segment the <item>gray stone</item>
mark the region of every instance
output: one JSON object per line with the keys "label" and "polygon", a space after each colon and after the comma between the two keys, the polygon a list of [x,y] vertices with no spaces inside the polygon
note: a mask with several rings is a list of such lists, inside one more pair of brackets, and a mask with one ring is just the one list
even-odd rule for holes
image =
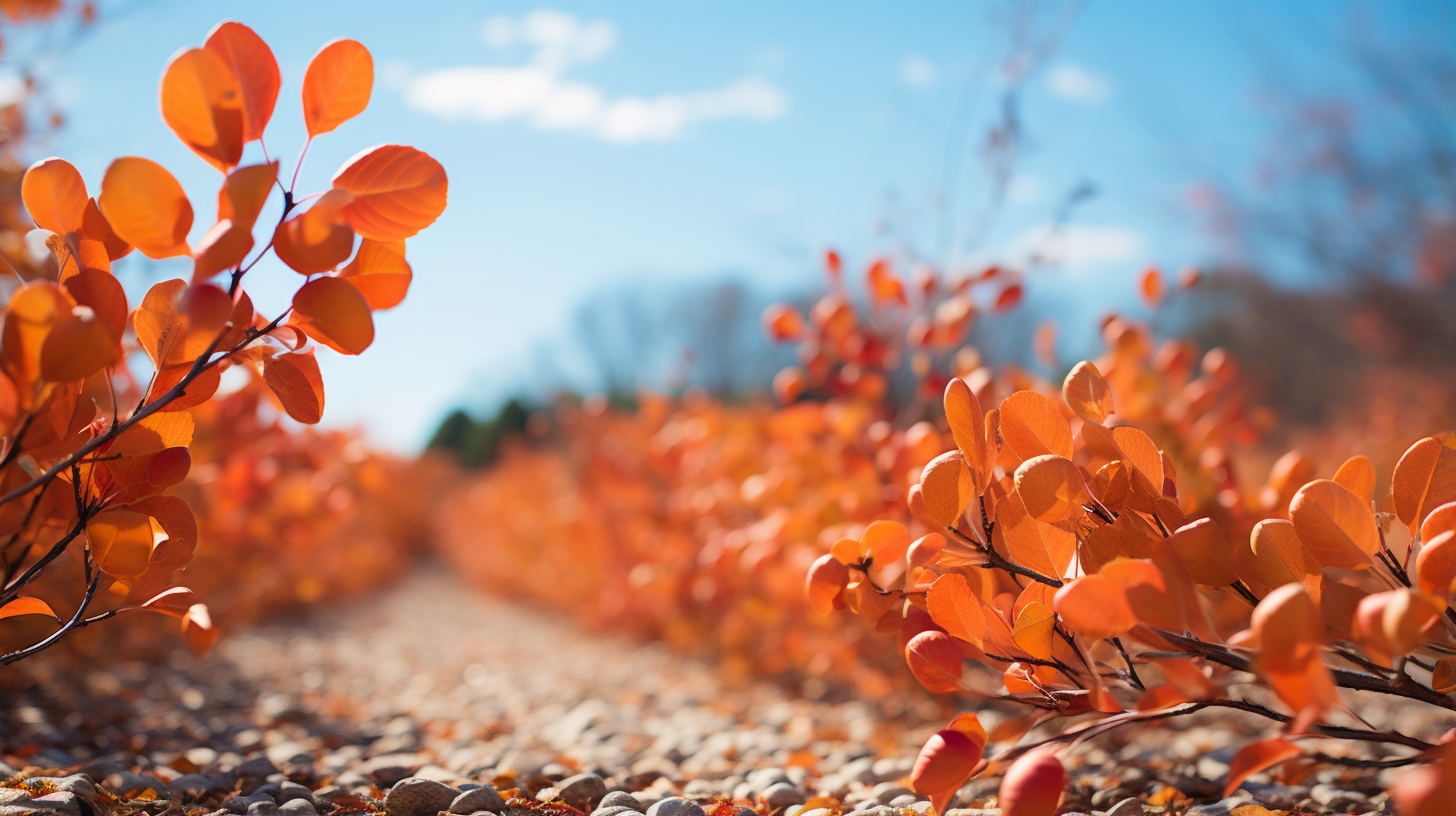
{"label": "gray stone", "polygon": [[624,807],[637,812],[641,812],[641,803],[637,798],[627,791],[612,791],[605,794],[597,804],[598,810],[613,807]]}
{"label": "gray stone", "polygon": [[266,794],[255,794],[231,797],[223,803],[222,807],[232,813],[241,814],[258,811],[252,811],[254,805],[264,805],[276,807],[276,803]]}
{"label": "gray stone", "polygon": [[265,778],[279,772],[274,763],[265,756],[260,756],[245,761],[235,769],[234,774],[237,778]]}
{"label": "gray stone", "polygon": [[700,777],[689,781],[683,788],[683,793],[685,797],[696,799],[710,798],[721,793],[723,788],[720,782],[704,779]]}
{"label": "gray stone", "polygon": [[881,805],[890,805],[896,798],[906,795],[913,795],[913,791],[893,782],[885,782],[876,785],[872,790],[871,796]]}
{"label": "gray stone", "polygon": [[58,791],[32,798],[41,809],[58,813],[80,816],[84,811],[84,806],[81,798],[74,793],[63,791]]}
{"label": "gray stone", "polygon": [[914,793],[909,793],[896,797],[886,804],[893,808],[907,808],[921,800]]}
{"label": "gray stone", "polygon": [[601,776],[589,772],[576,774],[563,780],[557,785],[560,798],[568,804],[579,810],[588,811],[607,794],[607,787]]}
{"label": "gray stone", "polygon": [[1120,803],[1129,798],[1129,790],[1117,786],[1116,788],[1102,788],[1093,792],[1090,801],[1093,808],[1107,808],[1116,803]]}
{"label": "gray stone", "polygon": [[347,797],[351,795],[348,790],[341,786],[337,785],[327,785],[311,793],[315,801],[331,801],[335,799]]}
{"label": "gray stone", "polygon": [[678,797],[670,797],[661,800],[651,806],[647,811],[646,816],[706,816],[705,812],[701,806],[694,802]]}
{"label": "gray stone", "polygon": [[384,802],[386,811],[393,816],[434,816],[440,811],[449,809],[457,797],[461,795],[452,788],[442,782],[415,777],[398,780],[387,793]]}
{"label": "gray stone", "polygon": [[159,796],[165,796],[171,792],[169,786],[153,776],[126,771],[109,775],[106,781],[106,786],[115,794],[122,797],[131,792],[140,792],[149,789],[154,791]]}
{"label": "gray stone", "polygon": [[278,805],[270,800],[253,802],[246,810],[246,814],[259,814],[265,816],[271,816],[280,812]]}
{"label": "gray stone", "polygon": [[466,814],[483,811],[501,812],[505,807],[505,801],[494,788],[488,785],[480,787],[461,793],[449,802],[447,810],[452,814]]}
{"label": "gray stone", "polygon": [[230,788],[229,784],[222,778],[193,773],[181,776],[169,783],[168,788],[174,795],[181,796],[189,795],[195,798],[201,798],[210,792],[226,790]]}
{"label": "gray stone", "polygon": [[307,799],[298,798],[290,800],[282,804],[278,809],[278,814],[286,814],[289,816],[317,816],[318,812],[314,805]]}
{"label": "gray stone", "polygon": [[600,808],[592,812],[592,816],[625,816],[629,814],[639,813],[636,808],[624,806],[611,806]]}
{"label": "gray stone", "polygon": [[1185,812],[1185,816],[1231,816],[1235,807],[1247,804],[1247,800],[1230,797],[1211,804],[1195,805]]}
{"label": "gray stone", "polygon": [[1327,784],[1317,784],[1310,789],[1309,798],[1334,811],[1352,811],[1358,808],[1361,809],[1368,804],[1368,797],[1356,792],[1343,789]]}
{"label": "gray stone", "polygon": [[781,768],[772,767],[757,769],[750,772],[746,778],[746,782],[755,786],[762,790],[778,783],[790,781],[788,774]]}
{"label": "gray stone", "polygon": [[1146,811],[1144,804],[1141,800],[1135,797],[1130,797],[1121,800],[1115,805],[1107,810],[1107,816],[1143,816]]}
{"label": "gray stone", "polygon": [[805,800],[804,794],[788,782],[780,782],[769,786],[761,795],[761,799],[771,810],[780,810],[796,804],[803,804]]}
{"label": "gray stone", "polygon": [[292,801],[299,800],[308,801],[311,806],[315,804],[313,792],[307,786],[291,781],[285,781],[279,787],[279,791],[274,799],[280,804],[285,804]]}

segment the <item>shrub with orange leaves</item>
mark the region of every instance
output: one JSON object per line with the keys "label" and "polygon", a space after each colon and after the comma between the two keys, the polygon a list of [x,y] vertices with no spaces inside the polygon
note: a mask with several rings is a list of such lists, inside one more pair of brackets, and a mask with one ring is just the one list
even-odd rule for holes
{"label": "shrub with orange leaves", "polygon": [[[1365,457],[1352,457],[1327,480],[1299,461],[1283,461],[1263,488],[1248,492],[1235,481],[1221,443],[1230,435],[1229,414],[1208,413],[1189,421],[1206,396],[1193,380],[1167,401],[1126,368],[1146,354],[1144,342],[1114,343],[1109,357],[1073,366],[1059,395],[1019,389],[988,410],[965,380],[951,379],[942,400],[955,449],[932,460],[908,495],[915,524],[879,520],[832,546],[807,579],[816,605],[847,609],[882,630],[899,628],[905,663],[928,691],[1004,700],[1027,708],[1021,727],[999,727],[1000,748],[960,746],[964,765],[986,757],[982,772],[1005,771],[1001,800],[1007,813],[1054,813],[1063,776],[1051,750],[1117,728],[1220,707],[1255,714],[1281,725],[1279,737],[1254,743],[1234,757],[1228,792],[1257,771],[1305,754],[1299,740],[1342,737],[1415,751],[1393,764],[1413,764],[1441,757],[1437,747],[1412,734],[1329,722],[1330,714],[1350,709],[1342,690],[1363,690],[1456,712],[1452,596],[1456,508],[1456,435],[1431,436],[1412,444],[1377,494],[1377,473]],[[964,781],[960,776],[926,772],[916,790],[944,800]],[[1014,744],[1032,725],[1066,721],[1065,733],[1032,743]],[[948,742],[936,735],[921,753],[924,766],[945,766]],[[914,556],[885,542],[908,542],[916,534],[945,541]],[[1208,388],[1216,387],[1228,362],[1211,354],[1203,359]],[[1442,759],[1407,787],[1413,790],[1448,772]],[[1261,688],[1268,702],[1246,692]]]}
{"label": "shrub with orange leaves", "polygon": [[[303,197],[279,178],[279,161],[243,165],[245,146],[263,138],[282,84],[277,63],[267,44],[240,22],[222,22],[201,46],[178,52],[163,72],[160,93],[162,119],[193,152],[223,174],[216,223],[194,244],[188,243],[195,210],[168,170],[144,157],[122,157],[110,163],[93,198],[79,172],[62,158],[39,161],[25,173],[20,194],[37,228],[44,230],[55,262],[15,291],[6,305],[0,348],[0,418],[4,441],[0,473],[0,617],[53,616],[61,626],[0,657],[6,664],[48,648],[76,629],[137,609],[178,617],[188,643],[204,653],[217,637],[211,614],[190,589],[171,586],[175,573],[190,562],[199,543],[198,496],[171,489],[183,482],[203,452],[192,445],[226,368],[251,369],[292,419],[311,425],[321,418],[325,396],[312,341],[344,354],[360,354],[374,339],[373,311],[398,304],[411,278],[403,243],[433,222],[445,208],[448,182],[440,163],[414,148],[388,144],[363,151],[345,163],[322,194]],[[310,142],[363,111],[373,89],[373,60],[361,43],[337,39],[314,56],[303,77],[302,108]],[[242,282],[269,250],[304,278],[288,308],[271,319],[257,314]],[[154,259],[190,257],[191,277],[157,283],[133,310],[110,265],[133,250]],[[80,597],[63,623],[49,600],[28,594],[46,574],[70,564],[82,575]],[[281,217],[261,249],[256,247],[257,222],[275,188],[282,193]],[[230,498],[212,490],[210,519],[226,517]],[[283,490],[267,501],[299,501]],[[142,351],[151,365],[131,364]],[[220,468],[229,457],[214,453]]]}

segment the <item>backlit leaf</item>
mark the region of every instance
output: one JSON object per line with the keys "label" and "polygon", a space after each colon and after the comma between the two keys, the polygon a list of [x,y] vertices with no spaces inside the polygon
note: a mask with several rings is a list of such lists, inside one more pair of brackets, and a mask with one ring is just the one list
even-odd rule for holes
{"label": "backlit leaf", "polygon": [[440,163],[425,153],[414,148],[397,145],[380,145],[360,152],[346,162],[332,179],[333,189],[350,192],[355,198],[340,211],[343,219],[363,237],[379,241],[397,241],[412,237],[435,221],[444,210],[447,202],[448,178]]}
{"label": "backlit leaf", "polygon": [[302,330],[312,339],[344,354],[359,354],[373,342],[374,328],[368,304],[361,293],[349,281],[335,277],[321,277],[304,284],[293,297],[293,310],[289,322]]}
{"label": "backlit leaf", "polygon": [[341,207],[348,198],[348,194],[331,192],[318,200],[305,212],[278,225],[274,235],[274,250],[280,260],[301,274],[311,275],[334,270],[348,259],[354,245],[354,230],[339,220]]}
{"label": "backlit leaf", "polygon": [[1018,391],[1002,402],[999,417],[1001,434],[1012,451],[1022,460],[1049,454],[1053,454],[1069,459],[1073,456],[1073,438],[1066,421],[1050,400],[1038,393],[1030,391]]}
{"label": "backlit leaf", "polygon": [[314,137],[331,131],[363,111],[368,105],[373,88],[374,72],[372,56],[366,47],[356,41],[348,39],[337,39],[327,44],[312,58],[304,77],[302,94],[304,118],[309,136]]}
{"label": "backlit leaf", "polygon": [[1228,798],[1250,776],[1301,754],[1302,749],[1282,739],[1269,739],[1247,745],[1240,749],[1230,762],[1229,773],[1223,796]]}
{"label": "backlit leaf", "polygon": [[31,597],[18,597],[8,603],[0,607],[0,619],[26,615],[43,615],[56,619],[59,623],[59,618],[47,603],[37,598]]}
{"label": "backlit leaf", "polygon": [[1038,521],[1054,523],[1083,518],[1085,514],[1082,504],[1087,497],[1086,487],[1080,470],[1068,459],[1053,454],[1028,458],[1015,470],[1014,479],[1016,491],[1029,515]]}
{"label": "backlit leaf", "polygon": [[279,164],[276,160],[267,164],[251,165],[237,168],[228,175],[219,191],[218,202],[218,221],[227,220],[251,232],[276,182]]}
{"label": "backlit leaf", "polygon": [[38,227],[61,235],[81,230],[88,198],[84,180],[75,167],[65,160],[53,157],[36,162],[25,172],[21,185],[21,196],[28,212]]}
{"label": "backlit leaf", "polygon": [[974,771],[981,758],[983,743],[979,744],[969,735],[959,730],[945,729],[931,736],[918,755],[911,772],[911,787],[918,794],[929,798],[937,813],[944,813],[947,804]]}
{"label": "backlit leaf", "polygon": [[184,144],[223,173],[238,163],[242,156],[245,128],[242,90],[231,69],[216,52],[203,48],[191,48],[178,53],[167,65],[161,82],[160,95],[163,119]]}
{"label": "backlit leaf", "polygon": [[260,139],[273,113],[281,82],[281,75],[275,58],[269,46],[249,26],[233,21],[225,21],[217,25],[210,33],[204,45],[207,50],[217,55],[237,80],[241,95],[243,115],[243,142]]}
{"label": "backlit leaf", "polygon": [[1105,576],[1095,574],[1072,580],[1057,590],[1054,600],[1054,610],[1068,628],[1074,632],[1094,640],[1118,635],[1132,628],[1139,622],[1128,603],[1124,589]]}
{"label": "backlit leaf", "polygon": [[1456,500],[1456,451],[1435,437],[1426,437],[1413,444],[1397,463],[1393,476],[1392,491],[1396,513],[1399,519],[1414,531],[1419,528],[1426,515],[1437,506]]}
{"label": "backlit leaf", "polygon": [[960,690],[960,678],[963,670],[962,663],[968,656],[967,645],[945,632],[931,630],[920,633],[910,640],[906,648],[907,664],[915,678],[928,690],[934,693],[951,693]]}
{"label": "backlit leaf", "polygon": [[404,299],[412,279],[412,269],[403,256],[403,245],[364,239],[360,243],[354,258],[341,272],[341,276],[347,279],[359,289],[372,309],[377,311],[393,308]]}
{"label": "backlit leaf", "polygon": [[1363,502],[1369,504],[1374,497],[1377,475],[1373,464],[1367,456],[1357,455],[1345,461],[1334,475],[1333,480],[1347,489]]}
{"label": "backlit leaf", "polygon": [[1313,557],[1323,565],[1343,569],[1362,569],[1370,565],[1370,558],[1380,547],[1379,533],[1371,509],[1346,488],[1330,480],[1317,480],[1307,484],[1296,493],[1290,504],[1290,518],[1300,539]]}
{"label": "backlit leaf", "polygon": [[312,349],[306,351],[285,353],[263,358],[263,370],[264,380],[277,397],[290,417],[303,424],[317,424],[321,419],[324,408],[324,389],[321,374]]}
{"label": "backlit leaf", "polygon": [[105,173],[98,202],[101,211],[117,236],[149,257],[157,259],[189,254],[186,238],[194,220],[192,208],[180,184],[164,167],[147,159],[136,157],[123,157],[112,162]]}
{"label": "backlit leaf", "polygon": [[185,641],[194,652],[200,656],[206,656],[219,639],[219,632],[214,626],[208,609],[205,604],[198,603],[189,608],[182,618],[181,629]]}
{"label": "backlit leaf", "polygon": [[829,553],[816,560],[809,571],[806,583],[806,592],[814,609],[821,614],[829,614],[835,607],[835,601],[840,596],[849,580],[849,570]]}
{"label": "backlit leaf", "polygon": [[976,477],[977,493],[984,489],[986,481],[985,474],[989,471],[991,464],[985,436],[985,422],[978,400],[965,381],[958,377],[953,377],[948,381],[944,394],[944,410],[954,441],[965,457],[966,465]]}
{"label": "backlit leaf", "polygon": [[1453,584],[1456,584],[1456,530],[1447,530],[1422,544],[1415,561],[1415,567],[1417,586],[1424,591],[1449,601],[1453,593]]}
{"label": "backlit leaf", "polygon": [[1052,816],[1056,813],[1066,782],[1065,770],[1055,755],[1046,749],[1023,754],[1009,767],[1001,783],[997,802],[1003,816]]}
{"label": "backlit leaf", "polygon": [[154,539],[150,518],[144,514],[128,510],[107,510],[98,514],[87,523],[86,530],[93,558],[100,569],[106,574],[117,577],[128,577],[140,575],[146,571],[152,551]]}
{"label": "backlit leaf", "polygon": [[920,484],[926,512],[939,526],[954,526],[976,494],[974,478],[966,467],[963,454],[957,450],[945,453],[930,461],[922,471]]}
{"label": "backlit leaf", "polygon": [[981,647],[985,631],[985,621],[981,600],[972,591],[965,576],[954,573],[948,573],[936,579],[927,593],[926,600],[929,613],[936,623],[952,636]]}
{"label": "backlit leaf", "polygon": [[1078,417],[1088,422],[1102,423],[1113,410],[1113,402],[1110,388],[1096,366],[1089,362],[1083,361],[1074,366],[1064,381],[1062,391],[1064,399]]}

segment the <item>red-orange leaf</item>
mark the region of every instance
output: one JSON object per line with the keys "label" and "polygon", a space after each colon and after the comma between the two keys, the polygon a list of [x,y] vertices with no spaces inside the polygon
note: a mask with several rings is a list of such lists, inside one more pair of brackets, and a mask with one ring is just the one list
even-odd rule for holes
{"label": "red-orange leaf", "polygon": [[198,603],[189,608],[182,618],[181,629],[184,639],[196,654],[204,657],[214,647],[220,634],[213,624],[208,609],[205,604]]}
{"label": "red-orange leaf", "polygon": [[193,210],[180,184],[164,167],[150,160],[137,157],[123,157],[112,162],[105,173],[98,203],[101,211],[117,236],[149,257],[157,259],[189,254],[186,238],[192,225]]}
{"label": "red-orange leaf", "polygon": [[1018,759],[1008,769],[999,789],[998,804],[1004,816],[1051,816],[1056,812],[1066,781],[1065,769],[1055,755],[1045,750],[1029,752]]}
{"label": "red-orange leaf", "polygon": [[240,88],[243,114],[243,142],[261,138],[273,112],[281,82],[280,72],[275,58],[269,46],[249,26],[233,21],[225,21],[217,25],[210,33],[204,45],[207,50],[217,55],[228,68],[236,79]]}
{"label": "red-orange leaf", "polygon": [[0,607],[0,619],[26,615],[44,615],[56,619],[59,623],[59,618],[47,603],[34,597],[19,597]]}
{"label": "red-orange leaf", "polygon": [[1347,489],[1363,502],[1369,504],[1374,496],[1377,475],[1373,464],[1367,456],[1357,455],[1344,462],[1334,475],[1333,480]]}
{"label": "red-orange leaf", "polygon": [[354,200],[342,209],[341,215],[361,236],[380,241],[397,241],[409,238],[434,222],[445,209],[448,191],[448,179],[443,167],[429,155],[414,148],[397,145],[380,145],[360,152],[346,162],[334,176],[332,183],[334,190],[345,190],[354,195]]}
{"label": "red-orange leaf", "polygon": [[160,96],[163,119],[184,144],[219,170],[225,172],[241,160],[244,141],[244,117],[242,89],[230,68],[216,52],[202,48],[191,48],[178,53],[167,65],[161,82]]}
{"label": "red-orange leaf", "polygon": [[911,773],[911,787],[916,793],[930,798],[936,813],[944,813],[946,805],[974,771],[981,758],[983,744],[978,744],[971,736],[960,730],[946,729],[933,734],[919,753]]}
{"label": "red-orange leaf", "polygon": [[981,600],[973,593],[964,575],[949,573],[938,577],[927,592],[926,600],[929,613],[934,621],[946,630],[950,635],[978,646],[982,645],[986,624]]}
{"label": "red-orange leaf", "polygon": [[22,180],[21,195],[27,210],[38,227],[63,235],[81,229],[88,198],[84,180],[73,165],[59,158],[48,158],[35,163],[26,172]]}
{"label": "red-orange leaf", "polygon": [[1026,459],[1015,471],[1014,480],[1016,491],[1029,515],[1039,521],[1053,524],[1085,517],[1082,503],[1087,497],[1086,487],[1080,470],[1069,459],[1049,454]]}
{"label": "red-orange leaf", "polygon": [[290,417],[304,424],[317,424],[321,419],[324,407],[324,389],[321,375],[313,350],[290,352],[263,358],[263,370],[265,382],[273,391]]}
{"label": "red-orange leaf", "polygon": [[1314,558],[1323,565],[1343,569],[1362,569],[1371,565],[1370,558],[1380,547],[1379,533],[1371,509],[1349,490],[1331,480],[1316,480],[1301,487],[1290,503],[1290,518],[1299,537]]}
{"label": "red-orange leaf", "polygon": [[311,275],[333,270],[348,259],[354,244],[354,232],[347,224],[339,222],[340,208],[349,194],[330,191],[304,213],[280,224],[274,233],[274,249],[279,259],[300,274]]}
{"label": "red-orange leaf", "polygon": [[1439,505],[1456,500],[1456,451],[1435,437],[1426,437],[1413,444],[1397,463],[1393,476],[1392,491],[1397,517],[1414,531],[1419,528],[1427,513]]}
{"label": "red-orange leaf", "polygon": [[1069,459],[1073,457],[1073,440],[1066,421],[1050,400],[1038,393],[1031,391],[1018,391],[1002,402],[1000,409],[1001,434],[1012,451],[1022,460],[1048,454],[1054,454]]}
{"label": "red-orange leaf", "polygon": [[1085,421],[1101,424],[1114,409],[1110,388],[1098,369],[1090,362],[1082,361],[1072,368],[1064,381],[1062,391],[1064,399],[1075,414]]}
{"label": "red-orange leaf", "polygon": [[1302,754],[1302,749],[1282,739],[1270,739],[1253,743],[1240,749],[1230,762],[1229,777],[1222,796],[1229,797],[1251,775]]}
{"label": "red-orange leaf", "polygon": [[366,47],[356,41],[348,39],[337,39],[325,45],[312,59],[305,73],[302,94],[304,117],[309,136],[314,137],[331,131],[363,111],[368,105],[373,88],[374,72],[372,56]]}
{"label": "red-orange leaf", "polygon": [[295,295],[293,301],[294,309],[289,322],[305,332],[311,338],[337,351],[347,354],[359,354],[371,344],[374,337],[374,328],[368,304],[359,290],[346,280],[335,277],[322,277],[306,283]]}
{"label": "red-orange leaf", "polygon": [[403,243],[387,243],[364,239],[360,243],[354,258],[341,272],[341,276],[347,279],[359,289],[373,310],[385,310],[397,305],[404,299],[412,279],[412,269],[403,256]]}
{"label": "red-orange leaf", "polygon": [[1089,575],[1069,582],[1057,590],[1053,603],[1055,612],[1072,631],[1094,640],[1119,635],[1139,623],[1128,602],[1123,588],[1104,575]]}

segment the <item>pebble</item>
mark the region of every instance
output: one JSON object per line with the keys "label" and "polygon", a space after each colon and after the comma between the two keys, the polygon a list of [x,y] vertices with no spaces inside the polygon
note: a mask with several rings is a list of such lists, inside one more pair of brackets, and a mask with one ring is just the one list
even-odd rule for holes
{"label": "pebble", "polygon": [[871,794],[874,800],[883,805],[890,805],[896,799],[905,795],[914,795],[911,790],[894,782],[883,782],[874,787]]}
{"label": "pebble", "polygon": [[806,801],[804,795],[793,785],[786,781],[772,784],[762,792],[760,799],[772,810],[778,810],[786,808],[791,805],[802,804]]}
{"label": "pebble", "polygon": [[1197,805],[1191,807],[1186,811],[1185,816],[1231,816],[1235,808],[1248,803],[1246,800],[1230,797],[1211,804]]}
{"label": "pebble", "polygon": [[1123,799],[1107,810],[1106,816],[1142,816],[1147,812],[1144,803],[1139,799],[1135,797],[1129,797]]}
{"label": "pebble", "polygon": [[670,797],[661,800],[651,806],[646,812],[646,816],[706,816],[705,810],[695,802],[678,797]]}
{"label": "pebble", "polygon": [[631,814],[640,812],[633,807],[623,806],[618,805],[600,808],[592,812],[592,816],[624,816],[624,814]]}
{"label": "pebble", "polygon": [[450,807],[459,794],[452,788],[438,781],[411,777],[399,781],[390,788],[384,801],[386,811],[392,816],[433,816]]}
{"label": "pebble", "polygon": [[491,811],[499,813],[506,807],[503,799],[493,787],[487,785],[475,788],[461,793],[450,801],[447,809],[450,814],[467,814],[482,811]]}
{"label": "pebble", "polygon": [[317,816],[318,812],[316,808],[309,800],[303,799],[292,799],[282,804],[278,809],[278,814],[287,814],[290,816]]}
{"label": "pebble", "polygon": [[562,800],[578,810],[588,811],[607,794],[607,787],[602,777],[597,774],[587,772],[568,777],[558,784],[558,794]]}
{"label": "pebble", "polygon": [[598,810],[614,807],[623,807],[636,812],[641,812],[641,802],[629,792],[619,790],[606,793],[599,802],[597,806]]}
{"label": "pebble", "polygon": [[1317,784],[1310,789],[1309,798],[1329,809],[1336,811],[1347,811],[1365,804],[1368,798],[1356,792],[1346,790],[1327,784]]}

